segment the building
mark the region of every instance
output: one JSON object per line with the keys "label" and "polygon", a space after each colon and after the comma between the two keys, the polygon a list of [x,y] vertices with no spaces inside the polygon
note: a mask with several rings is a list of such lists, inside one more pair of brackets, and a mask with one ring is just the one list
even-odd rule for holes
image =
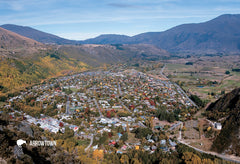
{"label": "building", "polygon": [[216,123],[215,121],[214,126],[217,130],[221,130],[222,128],[222,127],[221,123]]}

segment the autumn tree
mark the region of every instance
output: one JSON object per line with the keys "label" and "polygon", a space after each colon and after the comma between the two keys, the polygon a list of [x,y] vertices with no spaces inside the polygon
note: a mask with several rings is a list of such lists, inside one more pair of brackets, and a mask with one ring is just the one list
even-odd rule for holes
{"label": "autumn tree", "polygon": [[103,150],[100,150],[96,149],[93,153],[93,158],[97,160],[98,161],[99,160],[103,160],[104,155]]}
{"label": "autumn tree", "polygon": [[121,156],[120,160],[122,164],[129,164],[129,157],[125,154]]}
{"label": "autumn tree", "polygon": [[210,159],[203,159],[202,162],[202,164],[214,164],[214,162]]}
{"label": "autumn tree", "polygon": [[202,163],[200,157],[195,154],[191,152],[184,152],[182,157],[183,161],[187,164],[194,164],[192,163],[197,164],[201,164]]}

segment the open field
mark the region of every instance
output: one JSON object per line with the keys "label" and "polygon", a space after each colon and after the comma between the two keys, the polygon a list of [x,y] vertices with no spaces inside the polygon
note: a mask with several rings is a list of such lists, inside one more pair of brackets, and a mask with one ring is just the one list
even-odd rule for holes
{"label": "open field", "polygon": [[[198,57],[184,58],[173,60],[169,60],[163,73],[168,76],[171,80],[176,82],[189,93],[197,95],[204,99],[208,99],[212,101],[216,100],[222,93],[226,93],[230,91],[235,88],[240,87],[240,73],[231,71],[234,68],[240,68],[240,56],[235,55],[233,56],[206,56]],[[186,65],[187,62],[190,62],[194,65]],[[230,71],[230,74],[226,74],[226,71]]]}
{"label": "open field", "polygon": [[[210,151],[214,138],[219,134],[219,131],[212,127],[212,125],[204,118],[201,118],[197,120],[190,120],[185,122],[186,131],[184,131],[184,142],[185,142],[195,147],[205,151]],[[208,128],[210,129],[208,130],[207,130]]]}

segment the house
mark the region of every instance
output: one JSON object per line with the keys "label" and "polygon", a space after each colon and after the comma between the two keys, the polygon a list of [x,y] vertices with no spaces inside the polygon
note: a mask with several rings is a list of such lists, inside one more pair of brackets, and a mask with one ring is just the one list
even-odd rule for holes
{"label": "house", "polygon": [[124,151],[127,150],[127,146],[125,145],[123,145],[121,149],[122,150]]}
{"label": "house", "polygon": [[151,148],[151,150],[155,151],[157,148],[157,147],[153,145]]}
{"label": "house", "polygon": [[121,133],[117,133],[117,134],[119,138],[119,140],[122,136],[122,134]]}
{"label": "house", "polygon": [[171,149],[174,150],[176,149],[174,148],[178,145],[170,139],[169,140],[169,144]]}
{"label": "house", "polygon": [[94,145],[96,146],[93,146],[93,150],[94,150],[98,149],[98,145]]}
{"label": "house", "polygon": [[113,141],[108,144],[114,146],[115,146],[116,142],[114,141]]}
{"label": "house", "polygon": [[221,130],[222,128],[222,127],[221,123],[216,123],[215,121],[214,126],[217,130]]}
{"label": "house", "polygon": [[150,150],[150,146],[146,146],[146,145],[142,148],[146,151],[149,151]]}
{"label": "house", "polygon": [[149,138],[148,142],[153,143],[154,143],[154,140],[150,139]]}
{"label": "house", "polygon": [[160,143],[162,145],[166,145],[166,140],[161,140]]}

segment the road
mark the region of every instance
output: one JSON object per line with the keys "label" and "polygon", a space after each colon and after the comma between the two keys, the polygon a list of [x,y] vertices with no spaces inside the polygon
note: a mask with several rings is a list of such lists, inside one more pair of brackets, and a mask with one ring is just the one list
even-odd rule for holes
{"label": "road", "polygon": [[99,112],[100,116],[100,118],[103,118],[104,117],[101,111],[100,112],[100,108],[98,104],[96,99],[94,97],[94,101],[97,108]]}
{"label": "road", "polygon": [[182,134],[181,130],[183,126],[183,124],[184,123],[180,122],[181,126],[179,132],[178,141],[182,139]]}
{"label": "road", "polygon": [[85,152],[92,146],[93,142],[93,138],[94,138],[92,133],[91,138],[91,140],[89,145],[87,145],[89,146],[85,148]]}
{"label": "road", "polygon": [[197,108],[199,107],[187,96],[187,95],[182,89],[180,86],[175,83],[170,81],[163,73],[164,70],[166,66],[166,64],[163,64],[165,65],[161,68],[160,73],[161,76],[169,81],[177,88],[178,92],[182,97],[186,97],[191,104]]}
{"label": "road", "polygon": [[227,155],[223,155],[215,152],[205,151],[202,150],[194,147],[185,142],[181,140],[178,140],[178,142],[179,142],[194,149],[199,152],[204,153],[211,155],[216,156],[225,160],[233,162],[240,163],[240,157],[233,156]]}
{"label": "road", "polygon": [[140,126],[144,128],[148,128],[140,121],[138,122],[139,126]]}
{"label": "road", "polygon": [[61,46],[62,45],[58,45],[56,49],[57,52]]}
{"label": "road", "polygon": [[[134,116],[134,112],[133,114],[132,111],[125,105],[124,104],[119,98],[119,101],[126,110],[130,113],[132,113],[132,116]],[[122,96],[122,93],[120,84],[118,83],[119,96]]]}
{"label": "road", "polygon": [[181,129],[179,131],[179,137],[177,138],[179,143],[181,143],[187,146],[192,148],[201,153],[205,153],[211,155],[216,156],[225,160],[233,162],[240,163],[240,157],[228,155],[225,155],[214,152],[209,151],[205,151],[192,146],[182,140],[181,131],[183,125],[181,121]]}
{"label": "road", "polygon": [[66,108],[65,114],[66,112],[66,114],[70,114],[70,113],[69,109],[70,105],[69,97],[67,97]]}
{"label": "road", "polygon": [[133,113],[129,110],[131,109],[127,109],[129,108],[125,105],[124,104],[124,103],[120,101],[120,102],[125,109],[130,113]]}
{"label": "road", "polygon": [[178,90],[178,91],[181,95],[182,96],[186,97],[191,104],[197,108],[199,107],[187,96],[187,95],[182,89],[180,86],[173,82],[173,86],[174,84],[175,86]]}
{"label": "road", "polygon": [[121,86],[120,85],[118,81],[117,85],[118,84],[119,95],[122,96]]}
{"label": "road", "polygon": [[166,64],[163,64],[165,65],[161,68],[160,73],[161,76],[166,79],[169,80],[163,73],[164,70],[166,66]]}
{"label": "road", "polygon": [[182,126],[182,122],[180,120],[179,122],[175,124],[167,130],[170,131],[172,131],[173,130],[180,125]]}

